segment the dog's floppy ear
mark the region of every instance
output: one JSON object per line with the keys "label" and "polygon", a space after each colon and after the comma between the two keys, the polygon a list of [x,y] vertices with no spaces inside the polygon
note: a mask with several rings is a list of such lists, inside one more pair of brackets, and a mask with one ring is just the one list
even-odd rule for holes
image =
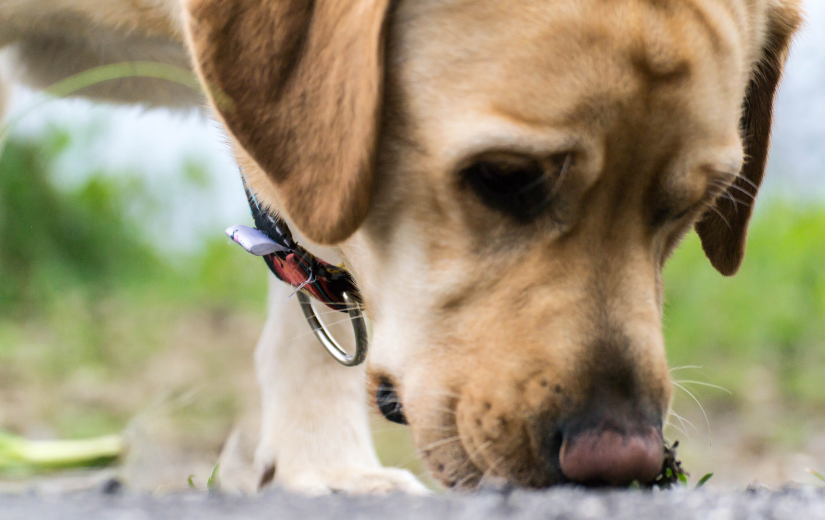
{"label": "dog's floppy ear", "polygon": [[248,172],[253,186],[267,200],[267,188],[303,234],[317,243],[334,244],[349,237],[365,219],[371,201],[374,161],[380,113],[383,73],[384,33],[389,0],[187,0],[187,40],[194,57],[196,69],[208,91],[208,95],[237,143],[263,172]]}
{"label": "dog's floppy ear", "polygon": [[[709,210],[695,226],[704,250],[712,265],[723,275],[730,276],[738,271],[744,256],[748,224],[752,213],[757,191],[763,180],[769,148],[774,97],[788,53],[792,35],[801,23],[801,15],[797,0],[776,0],[776,5],[770,9],[767,30],[761,56],[753,70],[744,101],[741,125],[745,146],[745,164],[726,195],[719,196],[715,204],[717,212]],[[743,203],[734,202],[744,199]]]}

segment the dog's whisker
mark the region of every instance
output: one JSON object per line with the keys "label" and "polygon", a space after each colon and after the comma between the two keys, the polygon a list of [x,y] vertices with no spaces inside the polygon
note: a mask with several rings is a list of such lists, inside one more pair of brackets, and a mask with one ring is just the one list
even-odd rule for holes
{"label": "dog's whisker", "polygon": [[706,208],[707,207],[713,211],[724,221],[728,228],[732,230],[732,228],[729,222],[725,216],[712,204],[708,203],[705,203]]}
{"label": "dog's whisker", "polygon": [[450,415],[456,416],[457,412],[454,410],[449,409],[445,408],[435,407],[430,407],[427,409],[434,411]]}
{"label": "dog's whisker", "polygon": [[735,197],[735,196],[728,191],[725,191],[724,194],[727,199],[732,201],[736,209],[738,210],[737,206],[741,204],[742,205],[746,207],[750,207],[751,206],[750,202],[744,201]]}
{"label": "dog's whisker", "polygon": [[417,389],[415,394],[420,395],[433,396],[431,395],[451,397],[456,398],[460,398],[462,394],[448,390],[432,388],[425,388],[423,389]]}
{"label": "dog's whisker", "polygon": [[701,381],[693,380],[687,380],[684,379],[675,381],[676,383],[687,384],[692,384],[699,385],[720,390],[729,394],[730,395],[734,395],[731,391],[721,386]]}
{"label": "dog's whisker", "polygon": [[482,451],[492,445],[492,441],[486,441],[478,446],[473,452],[469,453],[464,463],[460,466],[458,471],[461,471],[468,463],[472,463],[477,467],[480,465],[473,458],[480,455]]}
{"label": "dog's whisker", "polygon": [[483,472],[479,482],[483,483],[485,479],[490,477],[497,466],[506,459],[506,455],[502,455],[493,462],[493,464],[489,465],[487,469]]}
{"label": "dog's whisker", "polygon": [[734,206],[734,211],[737,215],[738,213],[738,204],[737,200],[733,197],[731,195],[728,191],[724,191],[723,193],[727,199],[731,200]]}
{"label": "dog's whisker", "polygon": [[751,205],[734,197],[729,191],[723,191],[724,198],[725,198],[731,201],[734,207],[734,213],[738,214],[740,204],[747,207]]}
{"label": "dog's whisker", "polygon": [[439,431],[452,432],[458,435],[457,428],[453,427],[430,427],[425,426],[421,427],[417,427],[417,430],[426,431]]}
{"label": "dog's whisker", "polygon": [[[456,415],[455,410],[440,407],[432,406],[428,406],[426,410],[432,411],[450,414],[451,415]],[[404,402],[396,398],[391,399],[382,400],[383,403],[390,404],[399,404],[403,406]],[[371,401],[368,401],[368,404],[371,404]]]}
{"label": "dog's whisker", "polygon": [[[689,426],[694,429],[694,430],[697,434],[701,434],[700,433],[698,429],[693,422],[675,412],[671,411],[672,414],[679,420],[681,425],[686,428],[685,424]],[[687,431],[686,434],[687,436]]]}
{"label": "dog's whisker", "polygon": [[339,314],[344,314],[348,310],[354,310],[360,307],[356,305],[347,306],[342,304],[342,307],[344,307],[343,311],[331,309],[327,307],[323,310],[319,311],[313,307],[313,309],[315,312],[316,316],[321,316]]}
{"label": "dog's whisker", "polygon": [[316,309],[313,309],[316,317],[321,318],[326,318],[330,316],[342,316],[340,317],[348,316],[348,314],[344,312],[335,311],[330,309],[330,310],[318,312]]}
{"label": "dog's whisker", "polygon": [[[289,338],[275,344],[274,347],[286,347],[303,340],[310,336],[314,336],[316,334],[310,329],[304,332],[294,335]],[[325,324],[326,327],[330,327],[342,323],[354,320],[350,316],[330,323]]]}
{"label": "dog's whisker", "polygon": [[674,382],[673,384],[689,395],[696,403],[699,407],[706,421],[707,426],[709,435],[711,435],[711,429],[708,417],[703,407],[700,402],[693,393],[679,383]]}
{"label": "dog's whisker", "polygon": [[401,468],[415,461],[422,460],[417,450],[415,448],[402,459],[393,465],[392,467]]}
{"label": "dog's whisker", "polygon": [[[461,488],[468,482],[474,478],[478,476],[478,471],[468,473],[465,477],[464,477],[458,481],[452,486],[455,488]],[[469,461],[469,458],[465,463]],[[479,481],[480,483],[480,478]]]}
{"label": "dog's whisker", "polygon": [[450,437],[449,437],[432,442],[420,448],[419,451],[423,452],[441,446],[459,441],[460,441],[460,435],[455,435]]}
{"label": "dog's whisker", "polygon": [[675,367],[669,369],[669,372],[673,372],[686,369],[703,369],[703,365],[685,365],[681,366]]}
{"label": "dog's whisker", "polygon": [[419,449],[414,450],[412,454],[404,459],[403,459],[396,464],[396,466],[403,466],[421,458],[420,454],[426,451],[442,445],[449,444],[455,442],[460,439],[458,435],[446,438],[439,441],[436,441]]}
{"label": "dog's whisker", "polygon": [[[698,428],[689,420],[677,413],[671,409],[668,413],[673,416],[678,420],[679,420],[681,425],[685,428],[685,424],[689,425],[695,430],[697,434],[700,434]],[[685,430],[684,434],[689,436]]]}
{"label": "dog's whisker", "polygon": [[734,183],[729,184],[725,184],[720,181],[711,181],[711,183],[724,189],[734,189],[744,194],[749,197],[753,200],[755,199],[755,195],[749,191],[739,186]]}
{"label": "dog's whisker", "polygon": [[[453,409],[445,408],[437,406],[429,406],[425,408],[430,411],[445,413],[452,415],[456,415],[458,413]],[[395,397],[384,400],[382,398],[382,402],[389,404],[400,404],[403,406],[404,402],[398,397]],[[372,404],[372,400],[368,398],[367,403]]]}
{"label": "dog's whisker", "polygon": [[348,317],[343,317],[337,320],[332,321],[328,323],[324,323],[324,326],[328,328],[331,327],[344,323],[352,322],[353,320],[358,319],[353,317],[347,316]]}
{"label": "dog's whisker", "polygon": [[690,437],[683,427],[676,426],[675,424],[668,419],[668,420],[665,421],[665,428],[672,428],[676,430],[686,436],[686,438],[690,439]]}
{"label": "dog's whisker", "polygon": [[734,177],[745,182],[755,189],[757,191],[759,190],[759,186],[758,186],[752,181],[740,173],[734,173],[733,176]]}

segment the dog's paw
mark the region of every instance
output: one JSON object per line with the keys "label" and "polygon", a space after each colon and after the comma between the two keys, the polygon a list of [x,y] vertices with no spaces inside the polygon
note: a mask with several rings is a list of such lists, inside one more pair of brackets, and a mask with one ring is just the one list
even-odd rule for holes
{"label": "dog's paw", "polygon": [[279,475],[277,470],[274,481],[288,490],[310,495],[320,495],[332,493],[361,494],[386,494],[394,492],[401,492],[418,495],[428,494],[429,490],[409,471],[395,468],[339,468],[337,469],[312,469],[288,475]]}

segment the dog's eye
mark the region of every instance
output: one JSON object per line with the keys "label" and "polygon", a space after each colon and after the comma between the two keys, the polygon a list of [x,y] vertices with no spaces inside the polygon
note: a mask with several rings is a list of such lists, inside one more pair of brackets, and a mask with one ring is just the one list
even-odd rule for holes
{"label": "dog's eye", "polygon": [[379,385],[376,394],[376,400],[377,406],[382,414],[387,420],[400,424],[407,424],[407,420],[403,411],[403,407],[393,386],[388,380],[382,380]]}
{"label": "dog's eye", "polygon": [[691,208],[687,208],[673,215],[672,214],[671,220],[675,221],[680,220],[686,216],[689,212]]}
{"label": "dog's eye", "polygon": [[659,228],[667,224],[677,222],[683,219],[693,208],[692,206],[684,209],[676,210],[669,207],[662,207],[652,213],[651,223],[654,228]]}
{"label": "dog's eye", "polygon": [[549,207],[550,202],[570,163],[570,155],[563,155],[552,160],[550,165],[535,159],[521,158],[509,160],[505,159],[480,159],[460,171],[462,181],[476,194],[485,205],[509,215],[521,223],[528,223]]}

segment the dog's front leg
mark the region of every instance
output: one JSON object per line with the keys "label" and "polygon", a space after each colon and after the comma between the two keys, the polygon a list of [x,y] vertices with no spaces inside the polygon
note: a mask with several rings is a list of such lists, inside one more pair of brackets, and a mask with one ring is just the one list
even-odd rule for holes
{"label": "dog's front leg", "polygon": [[[426,492],[421,483],[407,471],[393,468],[383,468],[378,461],[372,442],[367,413],[364,366],[345,367],[337,363],[322,347],[308,326],[296,298],[290,297],[295,290],[270,275],[269,316],[255,354],[256,370],[262,394],[262,415],[261,436],[255,456],[255,465],[263,485],[274,474],[274,482],[293,490],[314,494],[338,491],[357,493],[385,492],[400,490],[415,493]],[[318,304],[317,311],[327,323],[340,323],[339,327],[331,327],[339,338],[343,332],[352,336],[346,314],[330,311]]]}

